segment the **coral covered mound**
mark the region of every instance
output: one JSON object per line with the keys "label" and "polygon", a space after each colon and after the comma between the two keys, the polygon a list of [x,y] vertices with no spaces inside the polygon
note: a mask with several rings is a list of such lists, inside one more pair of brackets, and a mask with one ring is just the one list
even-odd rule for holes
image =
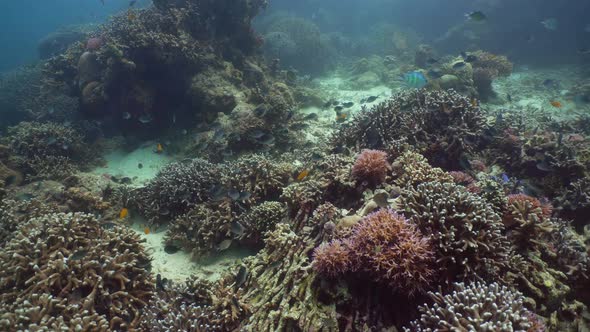
{"label": "coral covered mound", "polygon": [[377,150],[372,150],[364,149],[358,156],[352,168],[352,176],[358,181],[365,181],[374,185],[378,185],[385,181],[388,172],[390,168],[389,162],[387,160],[387,153]]}
{"label": "coral covered mound", "polygon": [[478,136],[483,128],[483,117],[480,109],[473,106],[469,99],[452,90],[438,91],[411,90],[403,92],[372,108],[359,113],[350,123],[345,125],[332,137],[332,141],[335,146],[343,146],[377,149],[387,149],[400,142],[406,140],[411,145],[415,147],[437,166],[450,166],[457,167],[459,158],[462,153],[472,150],[479,140]]}
{"label": "coral covered mound", "polygon": [[404,212],[412,222],[414,222],[423,233],[432,236],[436,250],[437,260],[441,269],[446,272],[446,278],[450,280],[459,279],[469,279],[487,276],[497,276],[507,263],[507,257],[510,251],[510,246],[507,240],[502,234],[504,228],[500,218],[483,199],[467,191],[464,187],[449,183],[428,182],[418,185],[416,189],[405,190],[402,194],[400,203]]}
{"label": "coral covered mound", "polygon": [[139,236],[129,230],[119,227],[105,229],[92,215],[55,213],[32,219],[18,229],[0,253],[0,330],[87,331],[127,330],[137,326],[143,310],[150,300],[154,287],[149,271],[150,258],[144,251]]}
{"label": "coral covered mound", "polygon": [[420,307],[421,318],[411,323],[411,329],[404,329],[408,332],[449,331],[472,331],[476,332],[493,331],[530,331],[535,315],[523,306],[524,298],[520,293],[494,283],[487,285],[480,282],[467,285],[460,283],[455,284],[455,291],[446,295],[439,293],[429,293],[434,305]]}
{"label": "coral covered mound", "polygon": [[428,239],[421,234],[407,219],[391,210],[382,209],[367,216],[354,227],[352,236],[345,241],[335,240],[327,244],[320,245],[314,252],[314,268],[320,273],[332,277],[347,271],[360,271],[368,274],[372,280],[385,284],[402,293],[412,295],[416,292],[421,292],[428,288],[434,274],[432,267],[434,260],[434,250]]}
{"label": "coral covered mound", "polygon": [[212,187],[218,183],[221,174],[221,170],[216,166],[202,159],[197,158],[195,159],[170,164],[163,168],[153,180],[147,185],[134,191],[133,200],[143,214],[153,223],[170,220],[175,217],[185,213],[196,204],[203,202],[209,198]]}

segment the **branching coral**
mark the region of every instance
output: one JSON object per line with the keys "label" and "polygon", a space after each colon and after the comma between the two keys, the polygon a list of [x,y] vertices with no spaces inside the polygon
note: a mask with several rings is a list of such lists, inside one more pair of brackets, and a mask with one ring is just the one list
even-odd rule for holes
{"label": "branching coral", "polygon": [[507,206],[502,220],[508,233],[508,237],[517,247],[528,249],[534,248],[541,244],[543,240],[547,240],[549,234],[553,232],[555,226],[549,221],[552,211],[551,205],[547,203],[543,204],[536,198],[523,194],[514,194],[507,197]]}
{"label": "branching coral", "polygon": [[189,211],[194,206],[207,200],[211,195],[211,188],[219,182],[223,171],[217,166],[202,159],[197,158],[183,162],[178,162],[170,164],[163,168],[154,179],[145,186],[134,191],[132,200],[142,213],[153,223],[161,223],[172,219]]}
{"label": "branching coral", "polygon": [[352,266],[353,254],[350,248],[350,242],[336,239],[328,243],[322,243],[314,250],[313,257],[313,267],[318,273],[332,278],[342,275],[350,270]]}
{"label": "branching coral", "polygon": [[272,201],[267,201],[255,206],[243,216],[242,221],[249,231],[247,237],[252,237],[255,239],[261,239],[266,232],[274,230],[277,224],[285,220],[287,213],[286,206],[280,202]]}
{"label": "branching coral", "polygon": [[105,230],[93,216],[84,214],[66,214],[56,213],[33,218],[19,228],[0,253],[0,303],[3,313],[0,324],[4,330],[17,329],[43,329],[55,331],[64,326],[71,330],[106,330],[105,325],[110,329],[131,329],[137,326],[143,309],[148,303],[155,288],[149,273],[150,258],[144,251],[139,235],[119,226]]}
{"label": "branching coral", "polygon": [[531,317],[535,315],[525,308],[523,295],[506,287],[494,283],[487,285],[478,282],[466,285],[462,283],[455,284],[455,291],[445,296],[439,292],[429,294],[434,304],[430,306],[420,306],[421,318],[411,323],[411,329],[403,329],[407,331],[421,332],[432,331],[474,331],[478,332],[491,331],[527,331],[532,326]]}
{"label": "branching coral", "polygon": [[418,185],[416,189],[410,189],[402,192],[400,205],[408,218],[417,225],[422,232],[431,236],[435,245],[437,260],[447,280],[479,279],[489,276],[498,276],[507,265],[510,246],[507,240],[502,234],[504,228],[500,218],[484,200],[469,192],[463,187],[450,183],[429,182]]}
{"label": "branching coral", "polygon": [[332,138],[332,145],[337,146],[358,146],[362,148],[385,149],[402,139],[407,139],[407,143],[425,155],[434,165],[454,168],[458,168],[461,154],[471,151],[478,142],[480,134],[483,128],[483,117],[480,109],[472,104],[469,100],[452,90],[438,91],[411,90],[399,94],[369,110],[365,110],[357,115],[349,124],[345,124]]}
{"label": "branching coral", "polygon": [[387,174],[390,169],[390,165],[387,159],[387,153],[377,150],[371,150],[365,149],[358,155],[354,165],[353,164],[351,176],[360,182],[365,181],[374,186],[382,183],[385,181]]}
{"label": "branching coral", "polygon": [[414,187],[421,183],[428,182],[453,183],[453,177],[439,168],[432,167],[423,156],[415,152],[407,151],[395,160],[392,166],[393,169],[394,183],[400,187],[404,188],[409,186]]}

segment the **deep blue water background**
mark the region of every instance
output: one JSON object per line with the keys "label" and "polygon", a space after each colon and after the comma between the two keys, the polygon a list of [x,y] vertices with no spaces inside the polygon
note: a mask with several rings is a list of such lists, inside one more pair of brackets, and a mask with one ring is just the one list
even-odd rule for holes
{"label": "deep blue water background", "polygon": [[[423,35],[427,43],[439,37],[450,28],[464,23],[464,13],[474,10],[483,10],[490,18],[483,28],[486,32],[486,37],[478,42],[483,49],[507,55],[517,62],[553,64],[575,62],[578,58],[577,49],[590,47],[590,33],[583,31],[590,22],[590,0],[584,0],[413,0],[270,0],[270,10],[284,9],[309,19],[321,9],[338,18],[335,24],[316,21],[324,33],[334,29],[346,33],[362,33],[377,21],[390,22],[413,29]],[[0,44],[2,48],[0,55],[0,71],[33,62],[38,58],[37,51],[38,41],[48,34],[64,26],[72,24],[97,23],[103,22],[112,14],[128,8],[129,0],[106,0],[104,5],[98,0],[5,0],[0,2]],[[548,31],[539,22],[552,16],[560,21],[558,31]],[[466,45],[450,42],[435,46],[445,52],[457,52]],[[530,44],[525,41],[532,35],[535,39]],[[144,4],[150,0],[142,0]]]}

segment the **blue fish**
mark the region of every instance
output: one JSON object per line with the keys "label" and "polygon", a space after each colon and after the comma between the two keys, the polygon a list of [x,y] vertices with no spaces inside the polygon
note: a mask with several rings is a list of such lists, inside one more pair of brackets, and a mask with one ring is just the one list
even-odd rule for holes
{"label": "blue fish", "polygon": [[509,176],[508,178],[507,174],[503,173],[502,176],[502,181],[505,183],[509,182]]}
{"label": "blue fish", "polygon": [[411,71],[413,72],[406,73],[403,77],[405,82],[409,87],[419,89],[423,87],[427,84],[427,80],[425,76],[419,71]]}

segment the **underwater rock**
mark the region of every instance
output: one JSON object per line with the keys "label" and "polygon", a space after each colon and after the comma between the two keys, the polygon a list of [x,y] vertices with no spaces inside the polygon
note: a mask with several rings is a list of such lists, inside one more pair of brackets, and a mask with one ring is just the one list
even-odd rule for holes
{"label": "underwater rock", "polygon": [[440,76],[439,83],[441,88],[444,89],[458,89],[460,84],[460,80],[457,76],[448,74],[446,74],[441,77]]}
{"label": "underwater rock", "polygon": [[87,83],[92,81],[96,81],[100,79],[101,75],[101,66],[95,53],[87,51],[82,54],[79,59],[78,64],[78,86],[83,89]]}

